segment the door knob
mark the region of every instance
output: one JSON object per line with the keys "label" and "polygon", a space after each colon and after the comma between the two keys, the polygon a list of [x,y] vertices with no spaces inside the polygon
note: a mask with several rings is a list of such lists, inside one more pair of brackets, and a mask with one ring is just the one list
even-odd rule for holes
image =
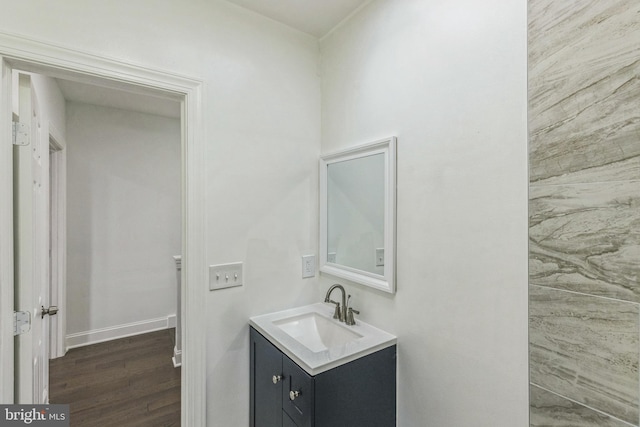
{"label": "door knob", "polygon": [[45,315],[51,315],[49,316],[56,315],[58,311],[58,307],[56,306],[50,306],[49,308],[45,308],[42,305],[41,318],[44,318]]}

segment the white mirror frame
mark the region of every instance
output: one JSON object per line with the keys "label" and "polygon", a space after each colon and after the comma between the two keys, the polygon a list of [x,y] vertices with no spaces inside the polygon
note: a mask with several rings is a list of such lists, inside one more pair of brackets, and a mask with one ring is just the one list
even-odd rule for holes
{"label": "white mirror frame", "polygon": [[[396,289],[396,219],[396,137],[390,137],[372,143],[321,156],[320,163],[320,259],[320,271],[324,273],[390,293],[395,293]],[[384,154],[385,175],[384,230],[384,275],[377,274],[330,262],[327,259],[328,252],[327,201],[327,167],[333,163],[346,161],[381,153]]]}

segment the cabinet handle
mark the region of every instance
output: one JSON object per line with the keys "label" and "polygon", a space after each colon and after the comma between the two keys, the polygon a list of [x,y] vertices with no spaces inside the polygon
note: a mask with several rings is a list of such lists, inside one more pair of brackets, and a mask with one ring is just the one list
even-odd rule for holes
{"label": "cabinet handle", "polygon": [[290,391],[289,396],[290,400],[293,401],[298,397],[301,395],[300,391]]}
{"label": "cabinet handle", "polygon": [[282,376],[280,375],[273,375],[272,380],[273,384],[277,384],[278,382],[282,380]]}

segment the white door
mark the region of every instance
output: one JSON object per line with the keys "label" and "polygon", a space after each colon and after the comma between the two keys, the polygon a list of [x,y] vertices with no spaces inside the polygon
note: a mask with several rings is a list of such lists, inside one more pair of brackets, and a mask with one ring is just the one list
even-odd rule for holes
{"label": "white door", "polygon": [[14,397],[16,403],[48,403],[49,316],[42,316],[42,307],[49,307],[48,295],[49,273],[48,253],[49,247],[48,239],[49,151],[47,122],[41,115],[36,94],[31,85],[31,80],[28,75],[19,74],[18,93],[18,117],[20,124],[28,124],[29,141],[28,145],[14,145],[14,255],[15,311],[29,311],[31,315],[31,330],[17,337],[15,341],[15,392]]}

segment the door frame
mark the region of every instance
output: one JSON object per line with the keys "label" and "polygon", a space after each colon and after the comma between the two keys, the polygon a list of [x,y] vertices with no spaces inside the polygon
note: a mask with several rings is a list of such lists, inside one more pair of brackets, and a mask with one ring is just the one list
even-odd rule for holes
{"label": "door frame", "polygon": [[49,163],[50,176],[49,185],[50,207],[49,215],[50,231],[50,261],[49,268],[50,286],[49,305],[56,305],[59,310],[58,315],[50,317],[50,359],[64,356],[66,352],[65,336],[66,332],[66,144],[60,132],[49,121],[49,148],[50,152]]}
{"label": "door frame", "polygon": [[182,202],[182,315],[183,357],[181,387],[181,417],[183,426],[206,426],[206,357],[205,299],[206,293],[205,222],[204,124],[202,118],[202,100],[203,84],[201,80],[176,74],[166,70],[153,69],[12,34],[0,32],[0,65],[2,70],[0,85],[0,314],[0,403],[13,403],[13,397],[13,230],[11,120],[12,116],[11,93],[11,68],[134,92],[161,95],[181,102]]}

